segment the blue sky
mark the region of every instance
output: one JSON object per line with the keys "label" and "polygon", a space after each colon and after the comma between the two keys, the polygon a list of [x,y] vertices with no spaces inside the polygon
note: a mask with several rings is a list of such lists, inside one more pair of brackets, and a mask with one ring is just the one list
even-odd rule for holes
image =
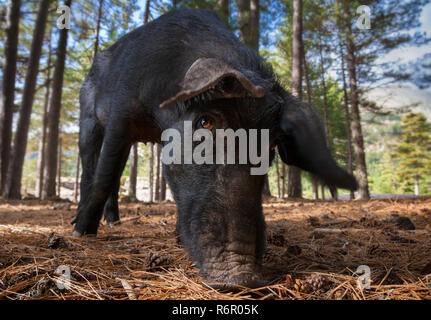
{"label": "blue sky", "polygon": [[[405,47],[398,49],[394,50],[388,54],[380,58],[378,62],[395,61],[399,59],[404,62],[414,61],[422,56],[427,53],[431,53],[431,44],[419,47]],[[422,25],[420,28],[411,31],[412,34],[417,31],[424,31],[428,33],[428,36],[431,36],[431,2],[425,6],[421,14],[420,21]],[[133,18],[137,21],[141,20],[144,14],[146,0],[138,0],[138,4],[141,10],[135,14]],[[269,37],[276,37],[278,33],[276,29],[272,30],[268,30]],[[153,18],[157,17],[158,13],[153,7],[151,11]],[[276,42],[276,39],[271,39],[272,44]],[[372,19],[371,22],[372,25]]]}

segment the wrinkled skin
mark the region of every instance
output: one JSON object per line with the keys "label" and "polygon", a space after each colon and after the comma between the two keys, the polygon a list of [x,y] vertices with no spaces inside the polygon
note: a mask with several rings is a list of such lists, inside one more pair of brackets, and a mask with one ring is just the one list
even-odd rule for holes
{"label": "wrinkled skin", "polygon": [[[74,224],[74,237],[96,235],[102,214],[109,223],[119,219],[117,198],[120,178],[132,144],[136,142],[161,142],[161,134],[165,129],[176,128],[183,134],[183,122],[193,120],[193,130],[201,128],[201,119],[211,119],[212,130],[225,128],[270,129],[270,160],[275,156],[273,148],[277,147],[284,162],[308,170],[331,186],[352,189],[357,187],[355,178],[337,166],[326,146],[321,124],[312,107],[296,100],[278,84],[269,65],[254,51],[242,44],[224,25],[214,12],[202,10],[175,10],[126,35],[110,48],[97,56],[81,90],[80,140],[79,144],[83,167],[81,183],[81,198]],[[261,285],[259,271],[265,244],[265,224],[262,212],[263,175],[250,175],[250,164],[172,164],[164,166],[165,176],[178,207],[177,236],[199,268],[206,281],[254,287]]]}

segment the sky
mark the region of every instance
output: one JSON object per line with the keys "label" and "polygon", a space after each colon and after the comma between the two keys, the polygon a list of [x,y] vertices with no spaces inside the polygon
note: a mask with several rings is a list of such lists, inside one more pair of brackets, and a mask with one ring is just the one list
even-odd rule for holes
{"label": "sky", "polygon": [[[403,63],[409,62],[413,62],[427,53],[431,53],[431,44],[430,44],[419,47],[415,47],[413,46],[400,48],[392,51],[386,55],[378,59],[377,63],[389,62],[398,60]],[[427,32],[428,36],[431,36],[431,0],[423,9],[420,17],[421,27],[417,29],[411,30],[412,34],[417,31]],[[271,50],[276,42],[276,37],[280,34],[277,29],[274,28],[273,30],[268,30],[268,37],[270,37],[272,41],[270,41],[269,47],[264,47],[261,49],[267,49]],[[136,12],[133,18],[137,21],[141,21],[144,14],[146,0],[138,0],[138,4],[141,9],[139,12]],[[156,18],[158,15],[156,8],[152,7],[150,11],[153,17]],[[372,16],[371,18],[371,28],[372,26]],[[431,88],[428,89],[428,91],[431,92]],[[167,2],[171,2],[166,0],[165,0]]]}
{"label": "sky", "polygon": [[[431,44],[430,44],[419,47],[405,47],[398,49],[392,51],[385,56],[381,58],[379,62],[385,62],[400,59],[405,62],[413,61],[421,57],[427,53],[431,53]],[[411,32],[414,33],[416,31],[424,31],[428,33],[428,37],[431,36],[431,2],[424,7],[421,14],[420,21],[422,25],[419,29],[412,30]]]}

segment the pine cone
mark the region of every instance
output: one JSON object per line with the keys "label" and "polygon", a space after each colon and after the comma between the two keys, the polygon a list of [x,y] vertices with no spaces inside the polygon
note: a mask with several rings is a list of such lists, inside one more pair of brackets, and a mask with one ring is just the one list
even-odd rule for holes
{"label": "pine cone", "polygon": [[310,293],[312,290],[312,288],[309,283],[300,279],[295,279],[294,289],[299,292],[306,293]]}
{"label": "pine cone", "polygon": [[325,291],[329,290],[331,282],[330,284],[330,282],[327,278],[326,276],[318,274],[312,274],[307,280],[306,278],[306,283],[308,283],[314,292],[315,291]]}
{"label": "pine cone", "polygon": [[155,253],[149,253],[146,257],[144,263],[145,266],[149,268],[153,268],[170,264],[171,263],[171,259],[169,259],[169,257]]}

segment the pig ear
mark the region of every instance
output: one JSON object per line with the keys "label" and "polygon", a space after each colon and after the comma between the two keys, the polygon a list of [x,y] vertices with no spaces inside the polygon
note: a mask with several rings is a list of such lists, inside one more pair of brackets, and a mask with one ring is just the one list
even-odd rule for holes
{"label": "pig ear", "polygon": [[296,166],[302,169],[310,172],[324,181],[327,185],[352,190],[357,190],[356,178],[338,166],[332,156],[326,144],[324,132],[320,120],[312,106],[295,100],[289,96],[286,103],[283,107],[280,126],[282,132],[277,144],[281,158],[286,164]]}
{"label": "pig ear", "polygon": [[265,95],[265,91],[263,87],[253,84],[248,77],[241,72],[234,69],[222,61],[211,58],[200,58],[193,63],[186,73],[183,81],[181,85],[181,89],[175,96],[168,99],[159,105],[161,108],[168,107],[176,103],[185,101],[197,96],[202,93],[207,92],[212,99],[247,97],[261,98]]}

